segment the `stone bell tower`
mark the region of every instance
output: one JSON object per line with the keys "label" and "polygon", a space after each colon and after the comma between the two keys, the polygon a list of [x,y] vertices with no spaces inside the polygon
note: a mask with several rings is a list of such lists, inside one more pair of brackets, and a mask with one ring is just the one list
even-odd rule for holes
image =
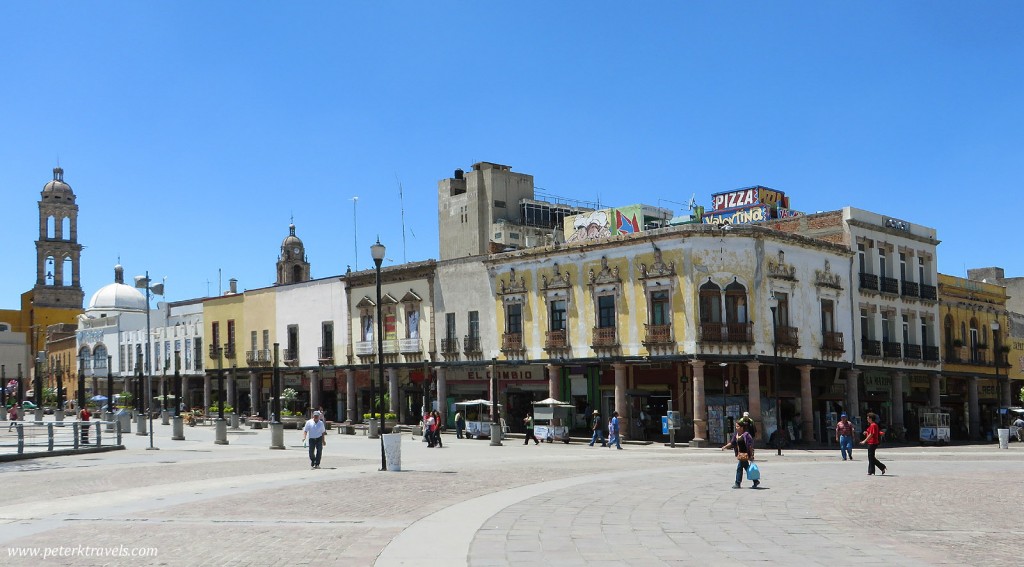
{"label": "stone bell tower", "polygon": [[79,210],[73,190],[63,179],[63,168],[53,168],[53,179],[44,186],[39,203],[39,237],[36,242],[37,260],[37,276],[33,290],[34,302],[37,307],[49,307],[82,309],[84,295],[80,281],[80,258],[82,247],[77,240],[77,219]]}

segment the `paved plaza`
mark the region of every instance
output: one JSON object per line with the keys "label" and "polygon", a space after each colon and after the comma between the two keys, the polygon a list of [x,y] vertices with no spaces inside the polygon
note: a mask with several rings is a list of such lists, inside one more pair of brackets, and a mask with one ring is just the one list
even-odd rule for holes
{"label": "paved plaza", "polygon": [[326,565],[619,566],[778,564],[801,565],[1019,565],[1024,448],[1019,444],[951,447],[885,447],[878,454],[889,467],[887,475],[866,476],[866,451],[857,450],[854,462],[842,462],[837,451],[761,450],[762,489],[731,490],[736,463],[730,451],[630,444],[620,451],[574,443],[524,446],[521,439],[507,439],[502,446],[445,435],[443,449],[430,449],[416,437],[404,435],[401,472],[380,472],[380,441],[330,432],[321,469],[311,471],[299,431],[285,430],[286,450],[270,450],[269,430],[229,432],[230,446],[214,445],[212,427],[185,428],[186,441],[170,441],[170,427],[155,422],[155,451],[146,450],[149,437],[125,435],[126,450],[0,463],[3,502],[0,511],[0,561],[5,565]]}

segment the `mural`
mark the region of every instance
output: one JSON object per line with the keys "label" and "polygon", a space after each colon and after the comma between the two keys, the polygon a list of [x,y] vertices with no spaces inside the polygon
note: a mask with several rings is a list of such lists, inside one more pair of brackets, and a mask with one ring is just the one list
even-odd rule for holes
{"label": "mural", "polygon": [[566,233],[566,242],[574,242],[605,238],[612,236],[611,229],[609,225],[609,216],[607,211],[602,210],[569,217],[572,219],[571,230],[568,217],[564,225]]}

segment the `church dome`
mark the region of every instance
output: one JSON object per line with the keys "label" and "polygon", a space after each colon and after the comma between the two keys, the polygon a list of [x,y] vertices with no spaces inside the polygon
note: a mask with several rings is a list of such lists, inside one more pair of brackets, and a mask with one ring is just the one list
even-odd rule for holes
{"label": "church dome", "polygon": [[87,310],[111,310],[146,311],[146,296],[139,290],[123,283],[123,267],[118,264],[115,268],[115,282],[107,285],[98,290],[91,298]]}
{"label": "church dome", "polygon": [[283,248],[287,248],[293,246],[302,246],[303,244],[301,240],[295,234],[295,225],[290,223],[289,228],[290,234],[283,240],[282,245]]}
{"label": "church dome", "polygon": [[42,192],[43,201],[69,201],[74,202],[75,196],[71,187],[63,181],[63,169],[59,167],[53,169],[54,176],[53,180],[44,185]]}

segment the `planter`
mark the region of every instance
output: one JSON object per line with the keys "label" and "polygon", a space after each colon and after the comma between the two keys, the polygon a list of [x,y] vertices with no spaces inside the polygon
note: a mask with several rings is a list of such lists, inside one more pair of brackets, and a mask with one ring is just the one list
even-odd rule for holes
{"label": "planter", "polygon": [[289,429],[301,429],[304,425],[307,420],[301,416],[287,416],[285,417],[281,417],[280,420],[284,428]]}

